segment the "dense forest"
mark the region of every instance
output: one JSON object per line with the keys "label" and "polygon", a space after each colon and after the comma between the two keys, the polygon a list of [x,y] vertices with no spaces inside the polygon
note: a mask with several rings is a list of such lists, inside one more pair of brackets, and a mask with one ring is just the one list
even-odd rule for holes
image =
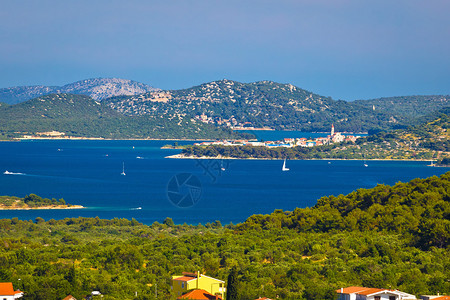
{"label": "dense forest", "polygon": [[174,299],[170,287],[171,275],[198,270],[207,275],[225,280],[232,269],[236,269],[238,299],[251,300],[263,296],[275,299],[334,299],[338,288],[353,285],[397,289],[414,294],[450,294],[449,270],[450,264],[449,246],[450,230],[450,172],[437,177],[415,179],[407,183],[398,183],[393,186],[379,185],[372,189],[360,189],[347,195],[322,197],[314,207],[295,210],[291,212],[278,210],[269,215],[253,215],[241,224],[224,226],[219,222],[195,225],[175,225],[170,218],[146,226],[134,220],[117,219],[81,218],[45,221],[41,218],[24,222],[16,218],[0,220],[0,281],[12,281],[15,287],[25,291],[25,299],[61,299],[70,293],[79,299],[93,290],[101,291],[105,299]]}
{"label": "dense forest", "polygon": [[172,118],[167,118],[144,116],[125,116],[85,95],[61,94],[51,94],[14,105],[8,105],[0,106],[0,139],[10,139],[33,134],[52,131],[64,132],[65,136],[80,137],[88,137],[114,139],[180,139],[189,138],[193,139],[218,138],[237,138],[242,136],[238,133],[234,133],[230,130],[220,128],[194,120],[188,117],[179,116]]}
{"label": "dense forest", "polygon": [[362,138],[357,139],[355,143],[351,142],[345,142],[327,145],[312,147],[294,147],[290,148],[280,147],[250,146],[223,146],[219,145],[203,146],[191,146],[183,149],[182,154],[186,156],[203,157],[201,156],[212,157],[251,158],[288,159],[324,159],[328,158],[341,159],[418,159],[427,160],[436,159],[440,160],[450,156],[450,116],[443,114],[439,118],[427,123],[415,126],[411,126],[406,129],[400,129],[389,132],[382,132]]}

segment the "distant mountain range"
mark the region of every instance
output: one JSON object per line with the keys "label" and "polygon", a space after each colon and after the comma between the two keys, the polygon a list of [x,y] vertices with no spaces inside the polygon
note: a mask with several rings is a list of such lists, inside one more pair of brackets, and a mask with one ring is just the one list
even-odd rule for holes
{"label": "distant mountain range", "polygon": [[54,93],[63,93],[80,94],[89,96],[96,100],[100,101],[109,97],[121,95],[134,95],[159,90],[148,85],[131,80],[114,78],[96,78],[94,79],[87,79],[65,85],[60,87],[56,86],[25,86],[5,88],[0,89],[0,102],[11,104],[16,104],[41,96]]}
{"label": "distant mountain range", "polygon": [[[0,101],[14,105],[0,104],[1,114],[11,111],[15,113],[3,116],[10,124],[17,120],[13,116],[26,120],[31,118],[26,111],[30,111],[35,124],[50,119],[54,120],[56,116],[49,117],[50,112],[64,111],[59,118],[70,116],[73,109],[80,111],[87,110],[98,115],[97,109],[101,109],[102,118],[127,120],[131,117],[152,120],[155,126],[162,122],[172,123],[176,120],[187,120],[196,126],[201,125],[205,128],[228,129],[246,129],[268,127],[279,130],[328,131],[332,123],[339,132],[372,132],[404,128],[424,121],[433,119],[438,111],[450,107],[450,96],[410,96],[385,98],[348,102],[318,95],[290,84],[282,84],[270,81],[264,81],[249,83],[242,83],[226,79],[207,83],[181,90],[160,90],[147,85],[129,80],[114,79],[89,79],[59,87],[31,86],[0,89]],[[92,103],[88,105],[83,102],[80,107],[70,107],[64,102],[53,102],[46,98],[27,100],[38,95],[49,94],[55,95],[64,92],[67,99],[69,94],[81,94],[91,97]],[[80,115],[75,116],[71,119],[83,118],[91,114],[87,111]],[[37,107],[43,108],[41,99],[45,99],[45,111],[38,111]],[[74,97],[71,101],[86,101],[83,97]],[[41,115],[47,118],[34,118]],[[146,137],[148,133],[141,132]]]}

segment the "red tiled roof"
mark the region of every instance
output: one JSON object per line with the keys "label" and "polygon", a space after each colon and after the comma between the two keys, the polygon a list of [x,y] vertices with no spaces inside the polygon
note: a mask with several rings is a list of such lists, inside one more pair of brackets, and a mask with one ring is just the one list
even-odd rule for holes
{"label": "red tiled roof", "polygon": [[8,296],[15,295],[16,293],[20,293],[19,291],[15,292],[13,288],[13,286],[11,282],[1,282],[0,285],[0,294],[1,296],[5,296],[10,295]]}
{"label": "red tiled roof", "polygon": [[441,297],[432,298],[432,300],[450,300],[450,296],[439,296]]}
{"label": "red tiled roof", "polygon": [[359,294],[362,295],[368,295],[379,292],[386,291],[390,291],[385,289],[371,288],[369,288],[363,291],[357,293]]}
{"label": "red tiled roof", "polygon": [[347,294],[351,294],[355,293],[359,294],[366,295],[380,291],[383,291],[383,289],[369,288],[365,287],[351,286],[352,287],[343,288],[343,290],[341,293],[341,289],[336,290],[337,293]]}
{"label": "red tiled roof", "polygon": [[76,298],[71,295],[69,295],[67,296],[62,300],[78,300]]}
{"label": "red tiled roof", "polygon": [[189,276],[182,276],[180,277],[175,278],[172,280],[183,281],[189,281],[195,279],[196,279],[196,278]]}
{"label": "red tiled roof", "polygon": [[[195,289],[188,292],[177,298],[178,299],[182,299],[201,300],[215,300],[216,298],[216,296],[211,294],[204,290],[200,289]],[[218,299],[222,299],[219,295]]]}
{"label": "red tiled roof", "polygon": [[262,298],[254,299],[257,300],[272,300],[272,299],[264,297]]}

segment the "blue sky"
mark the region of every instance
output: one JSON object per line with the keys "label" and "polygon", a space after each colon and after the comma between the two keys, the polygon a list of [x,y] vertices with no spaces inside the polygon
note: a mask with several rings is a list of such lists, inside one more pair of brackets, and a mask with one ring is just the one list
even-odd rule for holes
{"label": "blue sky", "polygon": [[98,77],[115,77],[135,80],[164,89],[180,89],[223,78],[244,82],[267,80],[292,84],[322,95],[344,100],[365,99],[387,96],[426,94],[450,94],[450,17],[450,0],[378,0],[374,1],[352,0],[237,0],[218,1],[213,0],[127,1],[103,0],[45,1],[0,0],[0,88],[24,85],[62,85],[83,79]]}

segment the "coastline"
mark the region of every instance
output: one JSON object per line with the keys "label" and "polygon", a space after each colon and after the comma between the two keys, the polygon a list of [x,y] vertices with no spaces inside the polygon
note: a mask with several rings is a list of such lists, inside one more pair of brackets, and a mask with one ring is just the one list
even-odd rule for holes
{"label": "coastline", "polygon": [[113,139],[105,138],[83,137],[76,137],[64,138],[56,137],[58,138],[44,137],[36,137],[32,138],[16,138],[8,140],[0,140],[0,142],[18,142],[22,141],[45,140],[59,140],[57,141],[66,140],[92,140],[97,141],[101,140],[108,141],[215,141],[216,139],[190,139],[180,138],[182,139],[170,138],[165,139],[161,138],[160,139],[156,138],[148,139],[143,138],[139,139]]}
{"label": "coastline", "polygon": [[[213,157],[204,156],[200,157],[192,156],[185,156],[181,154],[176,154],[174,155],[167,156],[164,158],[175,159],[218,159],[223,160],[221,159],[238,160],[284,160],[281,158],[250,158],[252,157],[247,158],[225,157],[221,156]],[[307,159],[289,159],[292,160],[312,160],[333,161],[361,161],[364,159],[351,159],[329,158],[309,158]],[[430,160],[424,159],[366,159],[366,161],[428,161]],[[433,167],[437,167],[439,166],[433,165]]]}
{"label": "coastline", "polygon": [[55,210],[59,209],[63,210],[68,209],[82,209],[86,208],[86,207],[79,205],[75,205],[69,206],[66,205],[62,206],[50,206],[30,207],[16,207],[18,206],[12,207],[0,206],[0,210]]}

